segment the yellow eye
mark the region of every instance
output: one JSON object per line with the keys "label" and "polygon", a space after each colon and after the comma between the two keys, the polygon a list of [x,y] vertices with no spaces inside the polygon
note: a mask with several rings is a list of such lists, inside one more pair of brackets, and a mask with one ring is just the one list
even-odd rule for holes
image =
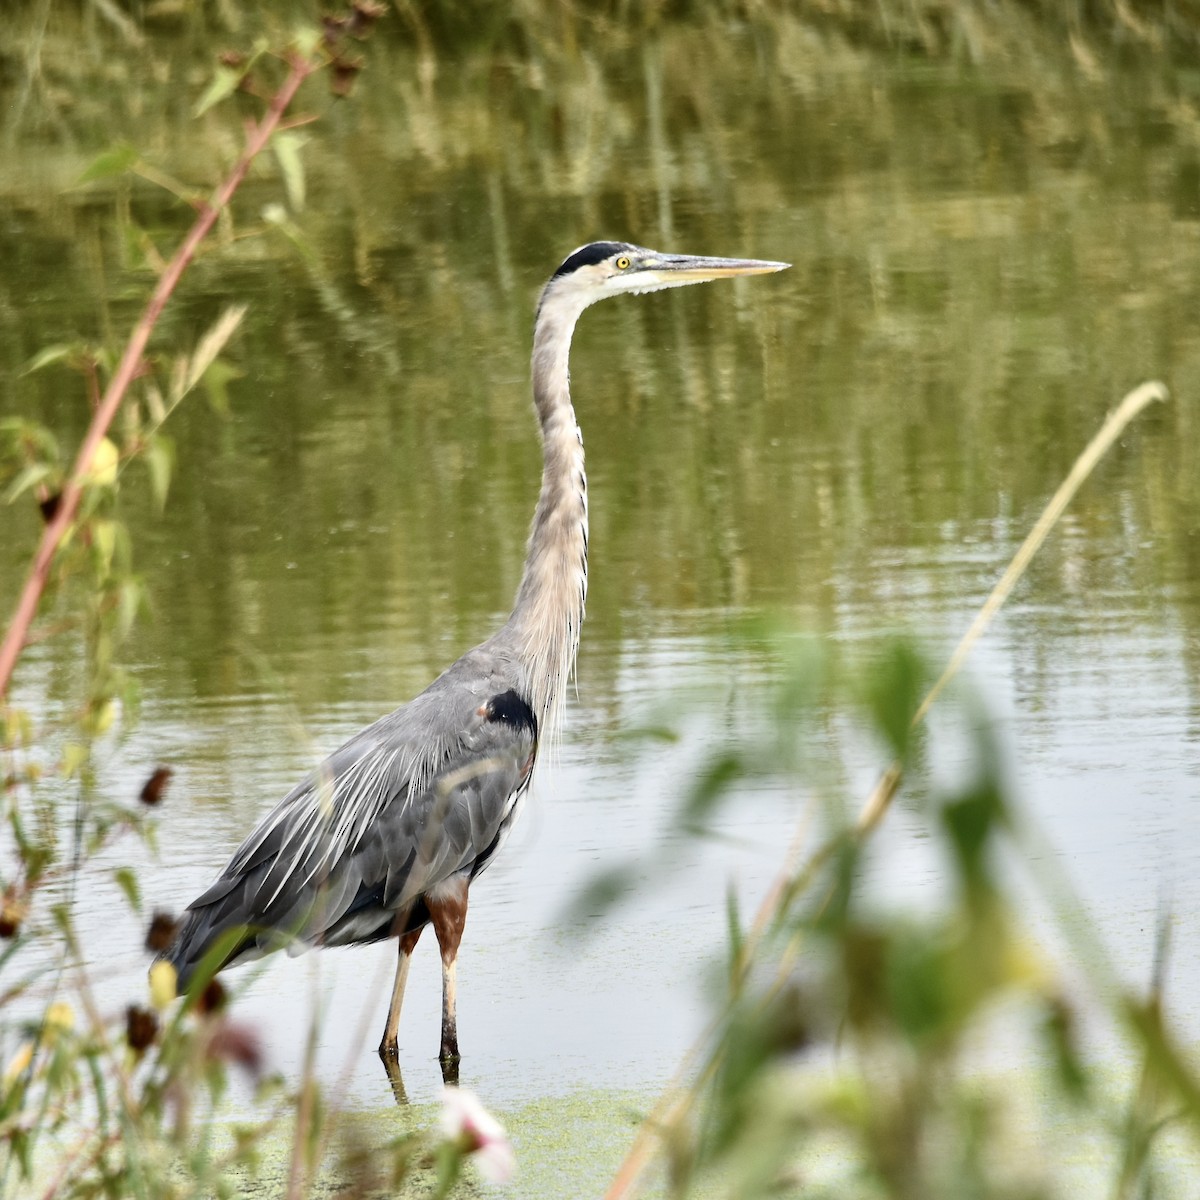
{"label": "yellow eye", "polygon": [[624,255],[616,259],[615,266],[620,270],[626,270],[630,265],[630,259]]}

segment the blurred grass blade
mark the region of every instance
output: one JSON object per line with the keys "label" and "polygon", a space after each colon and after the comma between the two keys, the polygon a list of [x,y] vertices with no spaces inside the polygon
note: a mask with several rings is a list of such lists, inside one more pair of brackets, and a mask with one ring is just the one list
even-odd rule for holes
{"label": "blurred grass blade", "polygon": [[68,358],[80,348],[75,344],[63,343],[45,347],[35,355],[21,370],[21,375],[29,375]]}
{"label": "blurred grass blade", "polygon": [[739,902],[736,890],[731,881],[726,890],[726,911],[727,939],[729,951],[729,971],[732,989],[736,990],[743,977],[741,970],[745,945],[742,927]]}
{"label": "blurred grass blade", "polygon": [[306,184],[304,168],[299,154],[308,139],[294,132],[286,131],[277,135],[273,143],[273,148],[282,173],[289,206],[293,213],[301,212],[304,208],[306,196]]}
{"label": "blurred grass blade", "polygon": [[[914,726],[920,724],[944,688],[958,672],[975,643],[986,629],[1084,481],[1130,422],[1153,401],[1164,401],[1169,397],[1166,387],[1161,382],[1148,382],[1128,393],[1083,451],[1018,550],[953,653],[945,669],[929,691],[912,720]],[[858,819],[859,833],[869,833],[885,813],[899,781],[897,764],[893,763],[863,806]]]}
{"label": "blurred grass blade", "polygon": [[129,635],[138,614],[145,606],[145,593],[142,584],[137,580],[126,580],[118,587],[117,614],[117,633],[123,639]]}
{"label": "blurred grass blade", "polygon": [[114,879],[124,895],[131,909],[136,914],[141,912],[141,897],[136,875],[130,867],[120,867],[114,873]]}
{"label": "blurred grass blade", "polygon": [[239,325],[247,310],[247,305],[243,304],[227,308],[201,340],[189,361],[183,384],[182,396],[193,389],[216,359]]}
{"label": "blurred grass blade", "polygon": [[50,465],[43,463],[36,463],[26,467],[16,477],[5,492],[3,498],[4,504],[11,504],[25,492],[47,478],[51,473],[53,469]]}
{"label": "blurred grass blade", "polygon": [[144,45],[145,39],[137,24],[112,0],[90,0],[91,6],[115,28],[132,47],[140,47]]}
{"label": "blurred grass blade", "polygon": [[684,812],[688,821],[703,821],[710,816],[727,794],[732,786],[746,771],[741,755],[733,751],[724,751],[716,754],[706,763],[690,789],[685,802]]}
{"label": "blurred grass blade", "polygon": [[144,456],[149,472],[155,501],[161,512],[165,504],[175,463],[175,445],[171,439],[161,434],[156,434],[146,441]]}

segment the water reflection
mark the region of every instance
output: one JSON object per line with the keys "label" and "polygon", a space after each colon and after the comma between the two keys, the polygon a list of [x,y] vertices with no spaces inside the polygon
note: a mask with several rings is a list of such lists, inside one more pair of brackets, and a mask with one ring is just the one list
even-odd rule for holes
{"label": "water reflection", "polygon": [[[718,962],[725,934],[723,890],[732,878],[748,911],[767,887],[811,795],[774,780],[746,788],[716,826],[721,838],[695,841],[670,825],[680,790],[702,754],[736,725],[750,732],[770,667],[720,630],[728,615],[686,612],[593,650],[612,656],[616,682],[603,707],[585,701],[574,708],[562,758],[542,779],[525,819],[498,862],[478,882],[460,969],[461,1081],[504,1105],[593,1086],[650,1089],[662,1083],[704,1021],[708,973]],[[1043,646],[1024,637],[1033,613],[1014,609],[976,663],[975,678],[990,699],[1017,764],[1018,788],[1083,896],[1128,983],[1148,978],[1154,920],[1168,880],[1179,946],[1190,944],[1200,900],[1187,849],[1196,843],[1194,736],[1180,679],[1177,633],[1143,634],[1100,624],[1054,640],[1055,672],[1046,677]],[[144,876],[144,889],[158,902],[178,907],[194,896],[260,813],[255,797],[275,798],[308,760],[296,747],[283,745],[289,702],[276,696],[239,711],[234,707],[183,714],[192,740],[170,719],[139,736],[122,761],[143,759],[150,737],[178,741],[181,773],[162,819],[163,859]],[[239,1016],[264,1030],[269,1062],[289,1075],[298,1069],[311,1014],[321,1015],[318,1073],[355,1105],[389,1104],[394,1090],[372,1051],[394,970],[393,945],[268,960],[231,972]],[[134,951],[141,933],[105,872],[95,873],[80,928],[104,997],[115,1007],[142,983],[144,964]],[[871,865],[870,892],[876,903],[928,906],[940,898],[945,875],[918,822],[902,805],[884,829]],[[436,1058],[441,991],[437,954],[417,953],[407,991],[400,1064],[407,1100],[435,1099],[442,1080]],[[631,900],[598,918],[566,919],[583,880],[633,859],[637,886]],[[1195,970],[1182,954],[1172,964],[1170,994],[1187,1036],[1200,1034]],[[661,723],[666,714],[683,730],[678,745],[653,744],[632,755],[620,731]],[[880,632],[874,610],[846,606],[838,637],[849,649]],[[846,760],[851,795],[866,796],[877,762],[860,746]],[[325,746],[356,727],[364,714],[344,708],[313,734]],[[1043,908],[1031,904],[1028,915],[1041,937],[1058,940]],[[971,614],[955,601],[939,609],[947,627],[959,628]],[[138,784],[114,763],[109,783],[118,794]],[[939,571],[959,581],[976,568],[946,562]],[[960,771],[951,741],[939,771]]]}
{"label": "water reflection", "polygon": [[[796,261],[770,293],[747,286],[653,298],[588,315],[573,356],[575,394],[589,454],[593,576],[575,701],[561,758],[502,858],[480,882],[462,968],[463,1078],[500,1103],[586,1084],[651,1087],[669,1070],[701,1018],[703,969],[723,940],[722,888],[732,872],[751,901],[768,881],[804,798],[771,786],[743,795],[727,820],[730,844],[686,845],[670,874],[643,863],[644,898],[593,929],[563,922],[563,909],[589,871],[656,843],[708,727],[695,717],[678,746],[630,761],[617,735],[659,715],[663,687],[702,697],[713,721],[736,720],[773,665],[728,635],[744,614],[774,611],[847,646],[899,625],[949,644],[1106,410],[1132,383],[1162,375],[1176,398],[1141,423],[1087,486],[982,652],[975,675],[1005,724],[1023,791],[1132,978],[1146,978],[1160,877],[1172,878],[1181,926],[1198,910],[1186,852],[1194,843],[1200,642],[1198,227],[1187,193],[1192,135],[1163,98],[1171,79],[1033,80],[1012,65],[971,72],[857,49],[784,20],[773,39],[667,29],[634,55],[623,47],[472,57],[421,85],[409,50],[383,43],[361,92],[306,149],[312,206],[293,221],[314,252],[313,266],[274,228],[201,262],[160,340],[186,347],[229,298],[249,300],[228,419],[194,403],[173,426],[180,463],[161,519],[137,477],[122,486],[155,614],[132,650],[145,698],[142,728],[105,763],[106,783],[130,798],[156,761],[177,769],[145,895],[178,907],[201,889],[258,817],[323,752],[415,691],[501,620],[515,590],[539,469],[526,372],[534,292],[561,253],[594,235]],[[18,380],[19,367],[48,342],[125,328],[151,277],[130,248],[144,231],[163,245],[186,215],[144,183],[65,192],[94,149],[25,142],[31,172],[0,162],[0,363],[15,408],[78,431],[86,415],[75,380],[54,372]],[[246,972],[245,1013],[269,1028],[273,1061],[294,1070],[311,1009],[323,1011],[321,1067],[364,1105],[388,1100],[366,1036],[385,1005],[392,948],[271,960]],[[139,79],[106,95],[104,139],[124,134],[182,176],[202,175],[222,157],[219,128],[195,151],[191,126]],[[113,1006],[141,983],[140,932],[99,868],[83,923]],[[401,1058],[413,1100],[432,1097],[439,991],[434,953],[414,960]],[[936,895],[940,872],[901,811],[886,830],[876,883],[884,900]],[[42,712],[70,704],[75,644],[60,638],[28,659],[19,694]],[[0,525],[0,600],[10,605],[37,518],[19,506]],[[260,181],[237,214],[246,233],[278,189]],[[1191,974],[1181,954],[1171,992],[1190,1020]],[[849,764],[855,793],[867,792],[877,763]]]}

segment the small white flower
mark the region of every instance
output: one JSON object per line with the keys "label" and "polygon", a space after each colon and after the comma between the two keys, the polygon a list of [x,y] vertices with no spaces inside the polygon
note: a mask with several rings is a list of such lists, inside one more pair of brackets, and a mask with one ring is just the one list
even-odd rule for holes
{"label": "small white flower", "polygon": [[440,1127],[444,1138],[459,1145],[465,1155],[472,1156],[484,1178],[493,1183],[505,1183],[512,1177],[515,1169],[515,1154],[502,1126],[485,1108],[473,1092],[450,1085],[443,1088],[443,1100],[440,1118]]}

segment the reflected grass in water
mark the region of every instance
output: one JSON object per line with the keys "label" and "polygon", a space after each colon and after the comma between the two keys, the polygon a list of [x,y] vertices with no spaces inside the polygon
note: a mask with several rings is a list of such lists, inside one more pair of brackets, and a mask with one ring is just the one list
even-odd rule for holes
{"label": "reflected grass in water", "polygon": [[[206,279],[212,297],[231,289],[257,297],[244,350],[253,368],[235,418],[246,464],[217,460],[217,476],[233,486],[203,495],[218,522],[197,562],[252,544],[271,579],[310,549],[288,530],[276,553],[258,548],[277,531],[276,499],[299,491],[304,527],[345,553],[318,595],[260,597],[269,612],[331,610],[333,620],[366,627],[411,589],[427,666],[445,656],[430,641],[449,628],[464,645],[510,598],[536,455],[525,408],[528,301],[551,245],[569,246],[613,224],[687,244],[794,248],[800,268],[777,303],[747,296],[744,321],[718,333],[709,301],[666,302],[635,314],[605,315],[580,347],[581,412],[598,487],[599,555],[613,545],[616,578],[637,561],[653,604],[662,608],[785,601],[832,623],[840,599],[818,582],[843,579],[852,603],[888,586],[869,563],[891,545],[998,536],[1002,557],[1011,523],[1051,487],[1097,411],[1074,397],[1116,394],[1131,383],[1125,357],[1165,362],[1185,403],[1147,443],[1151,480],[1171,483],[1141,527],[1186,529],[1197,507],[1185,421],[1196,359],[1189,332],[1196,286],[1182,250],[1195,229],[1125,195],[1143,164],[1156,193],[1174,155],[1121,137],[1128,96],[1039,90],[1039,80],[987,83],[898,63],[880,89],[865,87],[872,64],[865,52],[800,37],[760,72],[736,35],[722,53],[717,31],[671,27],[640,57],[589,43],[596,71],[486,92],[488,58],[439,73],[425,91],[411,84],[414,59],[400,46],[365,81],[364,116],[343,119],[345,137],[310,148],[314,200],[301,225],[323,266],[319,279],[294,259],[287,240],[240,242],[249,261]],[[625,583],[596,593],[592,618],[613,630],[637,602]],[[193,476],[179,481],[191,514],[163,542],[199,547],[205,537]],[[540,135],[528,130],[530,105],[547,131],[559,128],[556,110],[605,112],[604,126]],[[761,395],[730,393],[733,364],[764,355]],[[714,53],[725,85],[706,98],[689,63]],[[651,150],[657,94],[670,98],[659,160]],[[112,261],[114,247],[72,228],[93,261]],[[1059,130],[1092,140],[1064,167]],[[232,595],[221,606],[226,631],[250,619]],[[209,571],[180,575],[179,596],[214,583]],[[1089,506],[1080,517],[1096,533],[1112,522],[1110,511]],[[1011,452],[1017,426],[1034,429],[1035,453]],[[176,333],[212,311],[197,295]],[[61,408],[61,388],[47,386],[28,400]],[[481,570],[456,574],[464,538]],[[96,288],[88,277],[63,279],[73,296]],[[189,427],[209,459],[215,435]],[[643,520],[648,502],[670,515],[662,524]],[[1159,544],[1166,555],[1186,552],[1186,537]],[[346,392],[371,398],[346,411]]]}

